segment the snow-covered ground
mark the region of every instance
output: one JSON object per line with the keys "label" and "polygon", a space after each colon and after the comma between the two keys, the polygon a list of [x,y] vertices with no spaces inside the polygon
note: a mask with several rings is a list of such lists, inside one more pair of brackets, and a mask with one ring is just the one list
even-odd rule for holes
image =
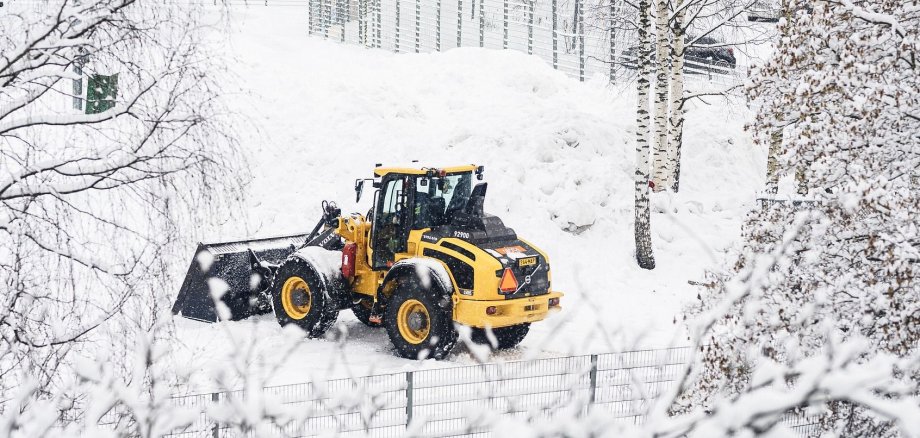
{"label": "snow-covered ground", "polygon": [[[612,89],[599,79],[581,84],[534,57],[517,52],[462,48],[434,54],[391,54],[307,36],[305,13],[297,8],[234,7],[234,33],[217,41],[235,60],[232,67],[240,82],[240,93],[232,98],[234,109],[250,115],[245,151],[253,164],[247,211],[228,213],[226,227],[206,231],[208,241],[309,230],[319,217],[321,200],[335,200],[344,211],[367,212],[371,196],[354,205],[353,180],[371,175],[374,164],[419,161],[434,164],[476,163],[485,166],[490,187],[485,209],[550,254],[555,289],[565,292],[563,311],[536,325],[520,348],[493,356],[490,361],[684,345],[681,308],[698,294],[688,281],[701,280],[705,269],[719,265],[725,251],[738,239],[741,220],[761,186],[766,158],[743,128],[750,114],[740,103],[711,100],[690,105],[683,153],[681,193],[655,195],[652,229],[657,268],[649,272],[638,268],[633,257],[633,195],[635,99],[627,90]],[[266,370],[277,366],[267,382],[275,384],[305,381],[315,372],[327,375],[362,374],[474,363],[475,357],[462,346],[446,361],[411,361],[394,357],[385,330],[366,328],[345,310],[338,320],[349,336],[345,343],[320,338],[297,343],[290,355],[283,353],[288,337],[270,315],[245,321],[207,324],[176,317],[175,360],[187,373],[224,368],[231,349],[247,343],[260,358],[254,366]],[[174,267],[179,278],[184,272],[183,260]],[[189,241],[189,258],[197,242]]]}

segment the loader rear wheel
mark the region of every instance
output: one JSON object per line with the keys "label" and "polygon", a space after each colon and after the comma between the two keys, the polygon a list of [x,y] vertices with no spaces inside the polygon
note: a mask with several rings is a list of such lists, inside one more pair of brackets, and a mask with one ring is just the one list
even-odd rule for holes
{"label": "loader rear wheel", "polygon": [[368,300],[362,299],[357,302],[352,304],[351,309],[357,319],[365,325],[369,327],[376,328],[383,327],[383,322],[374,322],[370,321],[371,309],[372,303]]}
{"label": "loader rear wheel", "polygon": [[494,336],[495,346],[489,339],[486,329],[480,328],[472,328],[471,340],[476,343],[490,346],[492,349],[501,350],[513,348],[520,344],[529,332],[530,323],[525,323],[517,325],[491,329]]}
{"label": "loader rear wheel", "polygon": [[319,337],[336,321],[338,310],[334,297],[338,291],[331,290],[330,284],[321,279],[316,270],[309,262],[297,257],[291,257],[278,268],[271,290],[273,308],[279,324],[283,326],[294,324],[304,330],[308,337]]}
{"label": "loader rear wheel", "polygon": [[386,307],[384,321],[389,336],[399,356],[409,359],[421,359],[432,358],[440,360],[446,357],[454,347],[458,336],[453,324],[452,315],[452,304],[449,297],[439,291],[435,285],[426,288],[414,277],[404,276],[393,281],[399,282],[393,295]]}

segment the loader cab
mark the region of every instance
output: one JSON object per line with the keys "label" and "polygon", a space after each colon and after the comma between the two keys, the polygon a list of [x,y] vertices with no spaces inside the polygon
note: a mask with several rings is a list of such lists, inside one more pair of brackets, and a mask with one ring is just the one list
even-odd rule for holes
{"label": "loader cab", "polygon": [[371,238],[372,252],[370,263],[373,269],[385,269],[395,261],[396,254],[407,252],[409,231],[435,227],[447,224],[454,213],[463,209],[467,204],[472,192],[474,174],[481,179],[482,168],[471,165],[442,169],[398,169],[378,168],[374,171],[381,179],[379,189],[375,195]]}

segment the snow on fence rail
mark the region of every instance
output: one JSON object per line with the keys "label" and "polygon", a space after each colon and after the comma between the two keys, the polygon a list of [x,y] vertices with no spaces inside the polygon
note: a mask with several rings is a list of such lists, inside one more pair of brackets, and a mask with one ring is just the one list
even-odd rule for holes
{"label": "snow on fence rail", "polygon": [[[597,73],[613,82],[635,76],[635,35],[620,28],[622,2],[611,0],[588,4],[583,0],[309,0],[309,33],[354,44],[400,52],[430,52],[459,47],[479,47],[516,50],[539,56],[558,69],[582,81]],[[685,67],[689,79],[702,78],[722,84],[737,82],[737,68],[726,63],[687,57]]]}
{"label": "snow on fence rail", "polygon": [[[557,415],[572,417],[586,414],[588,410],[601,409],[617,420],[639,424],[644,421],[643,413],[649,402],[671,387],[691,355],[691,347],[674,348],[542,359],[416,371],[268,387],[259,394],[247,394],[242,391],[223,392],[174,397],[172,404],[199,413],[195,423],[168,436],[176,437],[354,436],[399,437],[407,435],[407,428],[415,436],[433,437],[454,436],[491,436],[488,418],[515,417],[552,419]],[[212,414],[232,407],[243,409],[275,409],[279,406],[299,414],[297,421],[271,424],[253,424],[247,433],[216,420]],[[814,435],[816,426],[802,418],[789,415],[785,422],[804,435]],[[252,400],[260,400],[263,407],[251,408]]]}

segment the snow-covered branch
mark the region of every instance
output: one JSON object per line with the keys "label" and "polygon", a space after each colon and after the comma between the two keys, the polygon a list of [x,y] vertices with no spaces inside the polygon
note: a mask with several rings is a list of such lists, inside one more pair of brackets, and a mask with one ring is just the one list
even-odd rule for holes
{"label": "snow-covered branch", "polygon": [[[222,102],[224,79],[219,59],[203,41],[212,29],[199,5],[147,4],[133,0],[96,0],[76,2],[59,0],[48,2],[12,2],[4,5],[0,21],[0,43],[4,48],[0,63],[0,283],[3,287],[0,324],[0,416],[9,413],[20,384],[33,383],[39,388],[25,398],[36,407],[73,375],[74,346],[96,342],[117,348],[129,348],[139,329],[142,334],[166,297],[170,271],[164,256],[172,252],[178,228],[193,234],[197,218],[217,217],[211,209],[234,202],[245,173],[241,171],[233,118]],[[95,77],[111,78],[104,90]]]}

